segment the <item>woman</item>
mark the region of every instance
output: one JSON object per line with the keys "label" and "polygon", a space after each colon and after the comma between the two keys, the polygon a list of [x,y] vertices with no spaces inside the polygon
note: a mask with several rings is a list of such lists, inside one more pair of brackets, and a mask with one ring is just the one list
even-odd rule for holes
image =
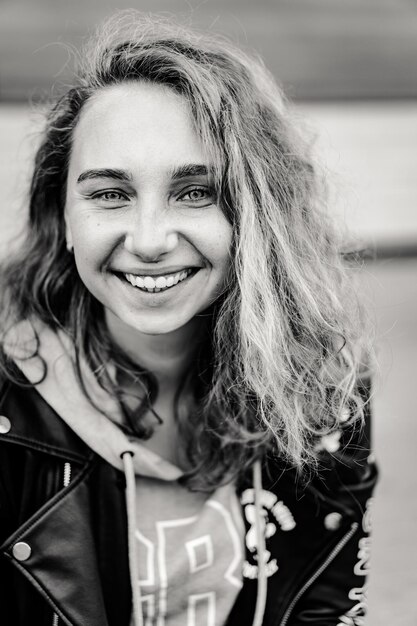
{"label": "woman", "polygon": [[50,113],[36,158],[30,193],[29,227],[21,248],[3,269],[3,318],[0,442],[2,624],[136,625],[234,625],[363,624],[369,522],[367,506],[376,477],[369,451],[368,390],[361,373],[366,349],[360,309],[348,287],[338,241],[326,215],[319,177],[281,94],[262,65],[224,42],[130,13],[112,19],[90,44],[76,84],[62,96]]}

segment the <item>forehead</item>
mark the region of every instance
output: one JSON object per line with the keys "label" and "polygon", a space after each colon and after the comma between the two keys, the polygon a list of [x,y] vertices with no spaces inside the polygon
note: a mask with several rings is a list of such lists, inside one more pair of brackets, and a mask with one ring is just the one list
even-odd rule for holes
{"label": "forehead", "polygon": [[98,92],[85,104],[74,132],[71,160],[78,168],[89,167],[121,167],[135,169],[140,163],[142,167],[170,167],[173,163],[184,162],[205,162],[206,160],[200,140],[196,132],[187,100],[167,87],[141,82],[131,82],[105,88]]}

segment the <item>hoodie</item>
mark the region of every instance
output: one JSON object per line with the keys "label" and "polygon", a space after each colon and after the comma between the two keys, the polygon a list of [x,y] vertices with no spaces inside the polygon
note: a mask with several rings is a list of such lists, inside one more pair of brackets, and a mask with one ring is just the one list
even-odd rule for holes
{"label": "hoodie", "polygon": [[[244,526],[234,486],[230,484],[219,488],[212,494],[191,493],[177,482],[183,473],[180,469],[147,448],[137,440],[129,438],[117,425],[123,419],[117,401],[99,386],[93,374],[85,364],[81,364],[83,379],[94,405],[88,399],[80,387],[73,366],[73,350],[70,339],[63,333],[55,333],[40,321],[20,322],[8,335],[4,348],[28,380],[36,385],[37,390],[68,425],[95,453],[125,474],[128,529],[129,563],[133,604],[132,626],[143,626],[145,618],[152,620],[159,614],[169,618],[169,626],[180,626],[191,613],[195,623],[209,622],[218,626],[224,623],[242,584],[242,564],[244,557]],[[265,551],[259,500],[261,490],[260,467],[258,463],[253,468],[256,518],[255,525],[258,555]],[[258,595],[253,626],[261,626],[266,598],[266,574],[261,567],[265,559],[259,558]],[[47,365],[47,375],[42,379],[44,373],[42,360],[32,356],[37,345],[39,355]]]}

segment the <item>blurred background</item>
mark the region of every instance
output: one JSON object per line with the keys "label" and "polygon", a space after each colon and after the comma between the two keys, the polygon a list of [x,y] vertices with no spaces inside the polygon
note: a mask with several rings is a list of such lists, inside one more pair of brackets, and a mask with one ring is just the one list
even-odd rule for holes
{"label": "blurred background", "polygon": [[230,36],[237,44],[260,53],[306,121],[306,125],[317,134],[316,149],[328,173],[332,188],[332,210],[353,233],[359,247],[373,249],[375,258],[366,260],[360,275],[360,287],[369,300],[376,323],[379,372],[375,380],[373,440],[382,473],[374,504],[374,538],[369,589],[369,617],[367,625],[413,626],[417,625],[417,452],[417,425],[414,394],[417,378],[417,0],[206,0],[114,0],[0,0],[0,179],[2,194],[0,209],[0,254],[7,255],[8,241],[23,220],[30,159],[36,144],[40,118],[37,106],[71,79],[70,46],[80,47],[97,22],[119,8],[134,8],[176,16],[193,25]]}

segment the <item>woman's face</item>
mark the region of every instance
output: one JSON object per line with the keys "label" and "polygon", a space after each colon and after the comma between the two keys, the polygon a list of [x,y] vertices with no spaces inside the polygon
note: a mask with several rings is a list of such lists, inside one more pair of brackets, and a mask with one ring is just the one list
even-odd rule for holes
{"label": "woman's face", "polygon": [[90,292],[104,305],[106,313],[131,329],[148,334],[164,334],[181,328],[216,299],[222,290],[228,268],[232,229],[217,203],[210,174],[211,169],[193,125],[187,101],[168,88],[139,82],[132,82],[107,88],[95,95],[84,107],[74,133],[69,167],[65,214],[68,242],[72,244],[79,275]]}

